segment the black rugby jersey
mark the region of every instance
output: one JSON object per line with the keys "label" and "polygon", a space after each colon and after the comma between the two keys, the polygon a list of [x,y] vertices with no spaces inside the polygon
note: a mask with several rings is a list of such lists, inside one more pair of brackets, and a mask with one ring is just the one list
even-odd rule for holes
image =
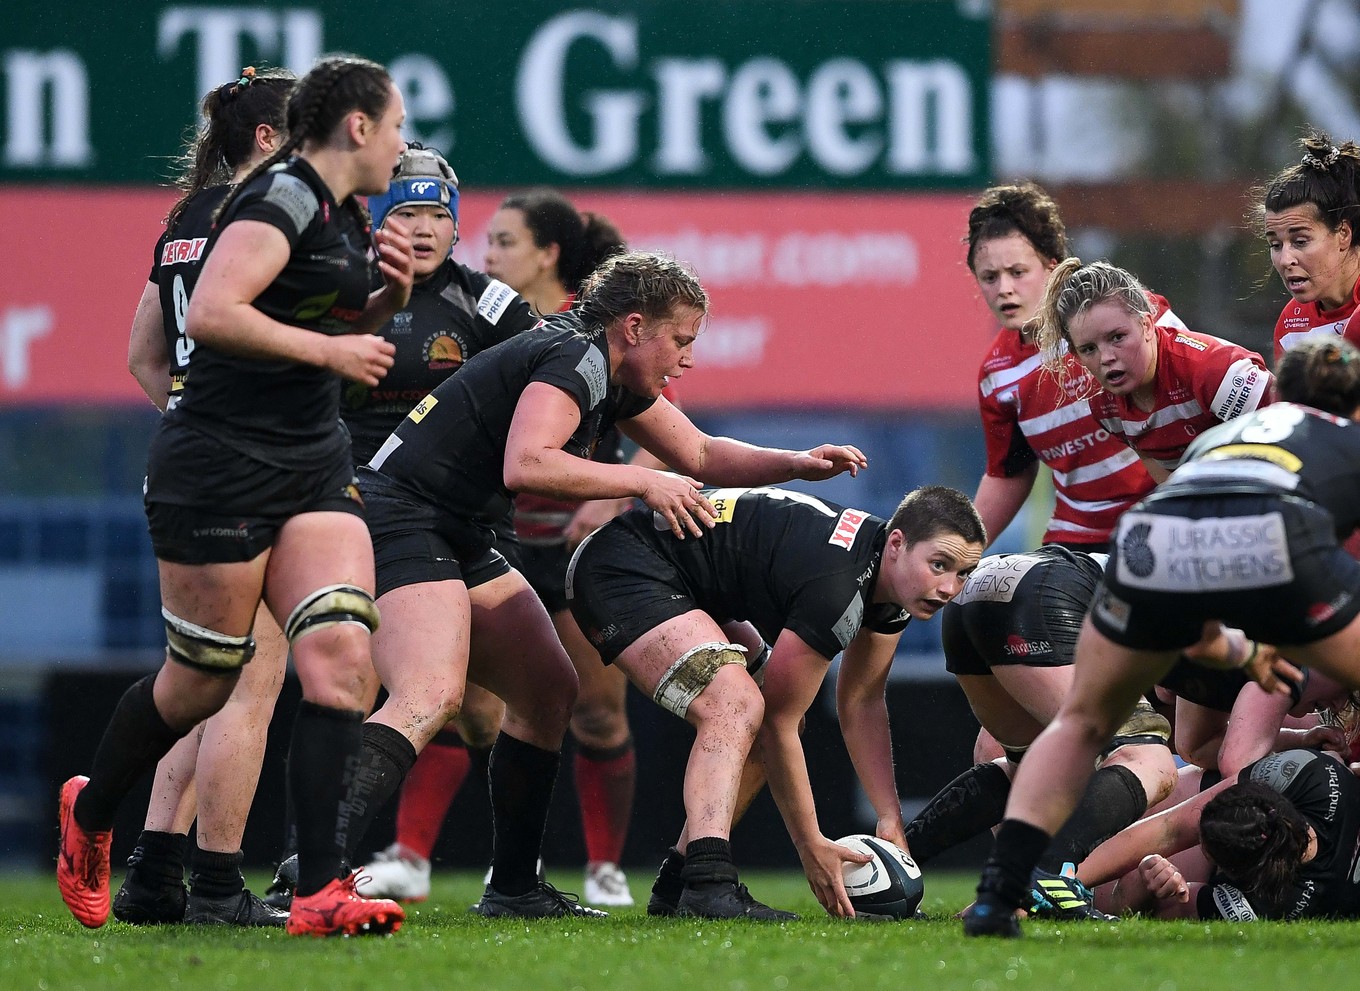
{"label": "black rugby jersey", "polygon": [[[234,220],[255,220],[275,226],[286,236],[292,249],[289,261],[272,283],[254,301],[254,307],[280,322],[331,335],[348,333],[367,305],[371,280],[369,235],[350,211],[340,207],[312,167],[295,157],[251,181],[234,200],[206,243],[204,255],[210,254],[222,230]],[[347,453],[348,440],[339,422],[339,379],[333,372],[314,366],[282,360],[262,360],[229,354],[198,344],[175,417],[235,449],[268,463],[299,469],[327,462],[339,452]]]}
{"label": "black rugby jersey", "polygon": [[350,432],[356,464],[365,464],[414,407],[440,383],[460,368],[469,358],[534,326],[540,319],[519,295],[502,282],[450,259],[427,279],[414,285],[409,304],[377,333],[397,347],[393,366],[376,387],[348,381],[343,386],[341,414]]}
{"label": "black rugby jersey", "polygon": [[698,538],[676,539],[668,524],[647,509],[632,509],[614,521],[652,542],[686,580],[696,605],[717,618],[749,620],[771,645],[785,628],[792,631],[828,660],[844,649],[863,627],[888,635],[902,631],[911,617],[898,605],[871,601],[887,534],[887,523],[881,518],[790,490],[760,487],[704,490],[717,511],[718,524]]}
{"label": "black rugby jersey", "polygon": [[1313,860],[1301,865],[1295,882],[1281,905],[1266,905],[1251,893],[1245,893],[1216,874],[1199,896],[1200,917],[1222,917],[1236,922],[1254,919],[1287,919],[1360,916],[1360,881],[1355,876],[1357,841],[1360,837],[1360,784],[1344,765],[1316,751],[1298,749],[1270,755],[1243,768],[1240,778],[1264,785],[1286,796],[1310,824],[1317,836],[1317,853]]}
{"label": "black rugby jersey", "polygon": [[1360,430],[1354,422],[1293,403],[1277,403],[1206,431],[1187,448],[1182,464],[1158,491],[1158,496],[1226,492],[1236,483],[1256,490],[1289,492],[1321,506],[1333,516],[1338,537],[1345,538],[1360,524]]}
{"label": "black rugby jersey", "polygon": [[188,304],[201,269],[207,241],[212,229],[212,217],[232,186],[218,185],[199,190],[190,196],[172,229],[168,228],[160,237],[155,247],[149,281],[157,285],[162,314],[162,326],[170,362],[171,379],[168,383],[168,409],[178,404],[195,343],[185,330]]}
{"label": "black rugby jersey", "polygon": [[562,314],[469,359],[457,374],[445,380],[410,412],[370,461],[367,470],[376,470],[410,492],[454,514],[493,523],[502,519],[510,509],[513,494],[503,485],[506,437],[520,398],[530,382],[546,382],[570,394],[581,412],[581,422],[562,450],[589,459],[615,422],[632,417],[650,408],[656,401],[611,384],[607,341],[602,332],[583,334],[576,314]]}

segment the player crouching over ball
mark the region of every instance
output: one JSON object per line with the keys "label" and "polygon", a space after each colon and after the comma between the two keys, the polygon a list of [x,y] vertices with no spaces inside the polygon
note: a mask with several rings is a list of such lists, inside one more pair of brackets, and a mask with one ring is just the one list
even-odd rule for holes
{"label": "player crouching over ball", "polygon": [[[756,901],[738,879],[729,841],[731,827],[767,779],[814,893],[830,915],[853,918],[856,913],[843,881],[842,864],[868,864],[870,856],[827,839],[820,831],[800,738],[800,727],[833,658],[844,650],[836,693],[842,731],[861,783],[877,813],[876,836],[906,848],[892,761],[884,688],[900,634],[912,618],[927,620],[959,592],[985,546],[985,530],[968,497],[953,489],[930,485],[908,494],[888,521],[796,492],[772,488],[710,490],[705,493],[716,510],[715,526],[698,539],[677,540],[670,525],[645,509],[630,510],[595,532],[580,545],[567,574],[567,593],[572,613],[606,663],[615,663],[655,702],[694,725],[697,732],[684,779],[685,828],[657,875],[648,914],[780,921],[796,917]],[[721,622],[748,620],[774,648],[753,659],[722,635]]]}

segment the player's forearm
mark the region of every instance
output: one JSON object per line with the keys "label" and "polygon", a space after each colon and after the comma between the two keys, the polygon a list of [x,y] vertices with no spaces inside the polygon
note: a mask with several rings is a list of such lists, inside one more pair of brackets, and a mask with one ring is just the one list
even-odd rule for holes
{"label": "player's forearm", "polygon": [[694,475],[707,485],[730,486],[734,487],[779,484],[796,478],[800,452],[760,447],[726,437],[708,437],[703,444],[699,464],[685,471]]}
{"label": "player's forearm", "polygon": [[763,726],[758,737],[770,789],[794,845],[799,851],[821,835],[800,738],[796,722],[789,726]]}
{"label": "player's forearm", "polygon": [[1012,521],[1026,501],[1032,489],[1037,473],[1037,464],[1018,475],[1010,477],[996,477],[985,474],[980,481],[973,501],[984,526],[989,543],[993,542]]}
{"label": "player's forearm", "polygon": [[203,301],[200,293],[191,302],[188,318],[188,331],[197,344],[209,346],[220,352],[258,359],[280,359],[325,368],[325,335],[274,320],[248,302],[224,303]]}
{"label": "player's forearm", "polygon": [[512,491],[530,493],[570,501],[581,501],[597,499],[620,499],[640,497],[645,491],[643,475],[647,470],[628,465],[606,464],[574,456],[564,451],[544,448],[524,451],[507,451],[504,468],[505,486]]}
{"label": "player's forearm", "polygon": [[875,700],[864,702],[843,702],[838,706],[843,738],[860,782],[880,821],[896,819],[900,821],[901,807],[893,767],[888,714],[885,699],[880,694]]}

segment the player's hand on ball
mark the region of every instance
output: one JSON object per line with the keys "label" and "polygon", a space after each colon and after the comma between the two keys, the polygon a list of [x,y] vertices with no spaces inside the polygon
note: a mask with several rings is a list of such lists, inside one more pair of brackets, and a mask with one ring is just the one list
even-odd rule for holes
{"label": "player's hand on ball", "polygon": [[655,514],[668,525],[676,537],[683,540],[688,532],[697,538],[716,524],[717,510],[702,493],[700,483],[695,479],[670,472],[646,469],[649,480],[640,497]]}
{"label": "player's hand on ball", "polygon": [[829,479],[847,471],[854,477],[860,470],[867,468],[867,459],[860,450],[852,446],[822,445],[807,452],[801,452],[796,455],[793,477],[809,481],[817,481]]}
{"label": "player's hand on ball", "polygon": [[831,916],[846,918],[854,917],[855,911],[845,890],[843,864],[865,864],[873,860],[868,855],[841,845],[819,835],[813,842],[799,852],[810,887],[819,902]]}

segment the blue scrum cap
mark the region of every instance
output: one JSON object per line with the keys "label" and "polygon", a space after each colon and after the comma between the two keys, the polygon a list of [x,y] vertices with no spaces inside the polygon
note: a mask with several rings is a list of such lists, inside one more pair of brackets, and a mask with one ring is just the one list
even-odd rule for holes
{"label": "blue scrum cap", "polygon": [[410,147],[402,156],[398,167],[386,193],[369,197],[368,203],[374,230],[380,228],[388,213],[399,206],[417,204],[442,206],[457,223],[459,194],[457,176],[443,157],[433,149]]}

